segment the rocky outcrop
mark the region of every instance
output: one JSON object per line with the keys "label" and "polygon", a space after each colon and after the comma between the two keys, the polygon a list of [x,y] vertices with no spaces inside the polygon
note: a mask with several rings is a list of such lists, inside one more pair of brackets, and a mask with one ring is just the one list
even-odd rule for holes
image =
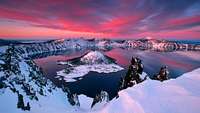
{"label": "rocky outcrop", "polygon": [[108,101],[109,103],[109,96],[107,92],[105,91],[101,91],[99,95],[98,93],[93,100],[93,102],[91,106],[92,108],[95,107],[99,107],[107,103]]}
{"label": "rocky outcrop", "polygon": [[125,88],[133,86],[135,84],[137,84],[145,80],[146,78],[146,76],[143,80],[141,77],[142,72],[143,74],[143,69],[144,67],[141,60],[140,59],[136,57],[137,58],[132,58],[131,63],[126,74],[124,78],[121,78],[119,89],[120,90],[125,89]]}
{"label": "rocky outcrop", "polygon": [[164,81],[169,79],[169,72],[167,66],[163,66],[163,68],[162,66],[158,74],[157,74],[152,78],[155,80]]}

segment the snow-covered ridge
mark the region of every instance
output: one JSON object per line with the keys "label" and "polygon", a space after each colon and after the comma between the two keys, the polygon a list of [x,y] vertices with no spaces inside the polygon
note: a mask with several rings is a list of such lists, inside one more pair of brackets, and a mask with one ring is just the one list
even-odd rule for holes
{"label": "snow-covered ridge", "polygon": [[30,57],[29,56],[41,53],[49,52],[60,51],[64,50],[81,49],[86,48],[94,46],[94,43],[91,42],[83,39],[71,39],[67,40],[52,40],[44,42],[37,43],[33,43],[25,44],[16,45],[16,47],[21,54],[26,57]]}
{"label": "snow-covered ridge", "polygon": [[123,90],[119,92],[119,98],[111,100],[108,105],[99,111],[95,111],[95,113],[124,113],[122,112],[129,113],[190,113],[199,113],[200,111],[199,104],[200,106],[200,89],[199,85],[200,79],[200,69],[196,69],[196,70],[184,74],[178,78],[176,79],[172,79],[167,81],[161,82],[153,80],[147,80],[142,83],[136,85],[127,89]]}
{"label": "snow-covered ridge", "polygon": [[[31,110],[33,106],[38,106],[37,104],[43,99],[41,98],[52,96],[53,93],[57,93],[59,94],[66,95],[64,98],[67,97],[67,93],[63,92],[62,90],[57,88],[53,85],[51,81],[47,80],[43,75],[41,71],[32,60],[26,60],[15,50],[14,46],[12,46],[7,48],[4,52],[0,54],[0,100],[2,101],[9,98],[5,98],[4,100],[4,96],[11,96],[15,99],[7,102],[10,104],[15,104],[15,107],[22,110],[26,111],[27,110]],[[5,113],[5,112],[10,108],[0,105],[0,110],[6,110],[4,111],[0,111]],[[66,99],[66,103],[68,103],[67,101]],[[8,109],[4,109],[7,108],[9,108]]]}
{"label": "snow-covered ridge", "polygon": [[98,48],[96,49],[105,50],[109,50],[113,48],[132,48],[145,50],[162,51],[166,51],[185,50],[200,50],[200,45],[185,44],[181,44],[174,41],[161,40],[153,39],[149,39],[129,40],[108,40],[103,39],[95,40],[90,40],[79,38],[81,39],[67,39],[53,40],[41,42],[33,43],[24,43],[16,45],[16,49],[17,47],[19,52],[20,52],[26,57],[37,54],[41,53],[50,52],[60,51],[67,50],[77,50],[86,48],[91,49]]}

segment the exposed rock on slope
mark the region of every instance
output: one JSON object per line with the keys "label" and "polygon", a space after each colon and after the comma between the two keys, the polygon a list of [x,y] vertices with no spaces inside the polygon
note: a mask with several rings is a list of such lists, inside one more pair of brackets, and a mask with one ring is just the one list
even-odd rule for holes
{"label": "exposed rock on slope", "polygon": [[[62,91],[62,89],[59,89],[54,86],[51,81],[47,80],[43,75],[42,71],[38,68],[32,60],[25,60],[16,50],[14,46],[9,46],[5,51],[5,52],[0,54],[0,92],[2,96],[5,93],[11,93],[7,95],[16,95],[17,100],[16,101],[16,107],[23,110],[30,110],[33,104],[33,107],[37,102],[34,101],[40,101],[40,99],[44,97],[48,97],[54,93],[60,93],[67,96],[69,94],[66,90],[66,92]],[[66,98],[66,103],[68,103],[68,101]]]}

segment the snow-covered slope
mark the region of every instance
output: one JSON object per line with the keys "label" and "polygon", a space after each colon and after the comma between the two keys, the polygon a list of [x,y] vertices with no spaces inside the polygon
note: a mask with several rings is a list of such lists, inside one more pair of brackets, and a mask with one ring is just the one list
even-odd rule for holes
{"label": "snow-covered slope", "polygon": [[33,43],[17,45],[16,47],[21,54],[26,57],[27,57],[37,54],[41,53],[57,51],[77,49],[81,49],[90,47],[94,46],[94,43],[83,39],[70,39],[66,40],[60,39],[62,40],[52,40],[44,42],[37,43]]}
{"label": "snow-covered slope", "polygon": [[[187,73],[176,79],[163,82],[148,80],[142,83],[121,91],[119,93],[119,98],[116,98],[111,101],[103,106],[103,108],[99,109],[90,109],[90,107],[84,105],[91,105],[92,101],[91,98],[80,95],[79,97],[82,107],[74,109],[65,101],[65,95],[57,92],[52,94],[46,98],[45,97],[40,99],[40,104],[33,105],[32,109],[29,113],[36,113],[40,112],[45,113],[99,113],[199,113],[200,111],[199,104],[200,106],[200,88],[199,84],[200,80],[200,68],[193,71],[188,73]],[[4,92],[0,97],[1,102],[4,102],[4,104],[1,104],[0,109],[2,113],[23,113],[25,112],[16,108],[16,95],[9,90]]]}
{"label": "snow-covered slope", "polygon": [[[39,107],[43,107],[44,100],[47,100],[44,98],[50,98],[54,95],[61,95],[64,100],[63,102],[68,103],[69,106],[69,103],[67,99],[67,92],[63,92],[62,89],[59,89],[54,86],[51,81],[47,80],[43,75],[41,71],[32,60],[26,60],[15,50],[14,46],[12,46],[7,48],[4,52],[0,54],[0,101],[6,103],[0,105],[0,111],[1,113],[5,113],[10,110],[9,105],[10,104],[14,104],[17,109],[18,107],[19,111],[24,110],[24,111],[29,110],[27,111],[32,110],[35,106]],[[6,101],[7,98],[10,101]]]}
{"label": "snow-covered slope", "polygon": [[40,112],[45,113],[55,113],[59,110],[62,112],[66,112],[76,111],[76,109],[80,109],[80,105],[79,99],[74,96],[70,92],[66,87],[59,88],[57,87],[50,81],[45,78],[42,72],[36,65],[32,60],[27,60],[22,57],[20,53],[18,53],[18,52],[14,46],[9,46],[11,47],[6,47],[5,50],[1,51],[0,56],[0,109],[0,113],[21,113],[30,111],[31,112],[36,113]]}
{"label": "snow-covered slope", "polygon": [[101,110],[95,112],[100,113],[199,113],[200,111],[199,105],[200,105],[200,69],[197,69],[193,71],[188,73],[187,73],[176,79],[174,79],[162,82],[150,80],[148,80],[140,84],[136,85],[132,87],[119,92],[119,98],[115,99],[114,99],[105,107]]}
{"label": "snow-covered slope", "polygon": [[[135,85],[134,86],[119,92],[119,98],[114,99],[108,103],[104,103],[106,98],[101,99],[100,103],[95,104],[93,108],[89,109],[92,102],[91,98],[81,95],[77,97],[74,95],[68,95],[68,93],[64,92],[63,89],[57,88],[49,81],[44,78],[36,65],[31,60],[27,60],[23,59],[21,55],[11,47],[1,52],[0,63],[0,102],[1,100],[0,109],[0,113],[36,113],[40,112],[45,113],[107,113],[199,113],[200,111],[199,104],[200,106],[200,69],[197,69],[191,72],[187,73],[176,79],[172,79],[167,81],[162,82],[151,80],[147,80],[142,83]],[[71,106],[68,100],[74,100],[68,97],[74,97],[76,101],[80,106]],[[105,97],[107,96],[100,95],[101,96]],[[31,110],[29,111],[23,111],[25,110]]]}

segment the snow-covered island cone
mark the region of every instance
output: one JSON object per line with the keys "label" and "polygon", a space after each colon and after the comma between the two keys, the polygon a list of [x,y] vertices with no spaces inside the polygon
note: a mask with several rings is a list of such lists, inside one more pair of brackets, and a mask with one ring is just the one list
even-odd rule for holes
{"label": "snow-covered island cone", "polygon": [[100,63],[104,64],[107,64],[115,62],[115,60],[111,58],[106,56],[100,52],[98,51],[91,51],[89,52],[83,56],[80,60],[82,63],[89,64],[102,64]]}
{"label": "snow-covered island cone", "polygon": [[58,72],[57,73],[58,77],[61,76],[63,76],[65,80],[65,81],[69,82],[73,82],[77,80],[74,78],[81,77],[87,74],[91,71],[97,72],[100,73],[107,73],[116,72],[124,69],[120,66],[116,64],[115,60],[109,57],[98,51],[91,51],[89,52],[82,56],[77,58],[71,59],[65,62],[58,62],[61,64],[68,65],[69,68],[62,70]]}

